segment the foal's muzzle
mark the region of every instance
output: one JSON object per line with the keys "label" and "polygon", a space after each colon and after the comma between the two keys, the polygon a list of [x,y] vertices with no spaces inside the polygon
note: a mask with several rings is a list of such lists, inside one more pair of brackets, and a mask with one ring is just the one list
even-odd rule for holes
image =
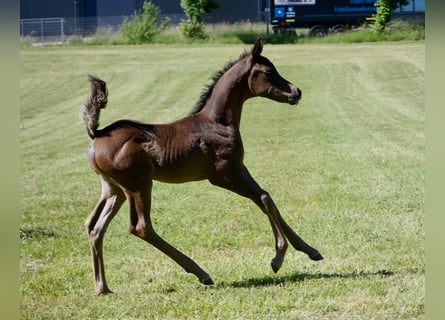
{"label": "foal's muzzle", "polygon": [[292,86],[291,89],[291,93],[289,93],[288,98],[288,103],[292,105],[297,105],[300,100],[302,96],[302,93],[300,89],[294,86]]}

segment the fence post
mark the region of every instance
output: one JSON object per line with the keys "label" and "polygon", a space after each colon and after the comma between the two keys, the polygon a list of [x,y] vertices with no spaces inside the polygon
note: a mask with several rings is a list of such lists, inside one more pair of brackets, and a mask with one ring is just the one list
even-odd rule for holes
{"label": "fence post", "polygon": [[61,40],[63,44],[64,42],[64,18],[60,18],[61,35]]}
{"label": "fence post", "polygon": [[43,19],[41,19],[41,41],[43,44]]}

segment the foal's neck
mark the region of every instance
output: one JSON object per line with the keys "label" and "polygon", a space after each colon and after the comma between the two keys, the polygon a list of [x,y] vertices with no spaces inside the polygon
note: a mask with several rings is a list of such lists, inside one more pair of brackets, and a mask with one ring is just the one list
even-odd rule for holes
{"label": "foal's neck", "polygon": [[248,69],[246,60],[241,60],[223,74],[214,87],[211,95],[207,101],[205,106],[202,111],[211,119],[219,123],[233,126],[239,129],[243,104],[251,95],[247,82],[249,69]]}

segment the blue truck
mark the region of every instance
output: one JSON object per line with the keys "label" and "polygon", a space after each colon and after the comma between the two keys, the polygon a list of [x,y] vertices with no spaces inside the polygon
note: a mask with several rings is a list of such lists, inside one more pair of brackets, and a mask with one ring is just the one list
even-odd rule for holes
{"label": "blue truck", "polygon": [[372,23],[376,12],[375,0],[280,0],[270,0],[270,21],[273,28],[274,32],[293,30],[297,28],[308,28],[311,36],[323,37],[329,32],[335,32],[340,33],[349,28],[360,26],[368,22]]}

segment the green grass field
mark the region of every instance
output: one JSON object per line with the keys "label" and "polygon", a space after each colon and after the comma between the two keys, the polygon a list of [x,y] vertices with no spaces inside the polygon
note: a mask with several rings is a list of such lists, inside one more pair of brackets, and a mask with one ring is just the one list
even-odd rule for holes
{"label": "green grass field", "polygon": [[152,215],[156,230],[167,240],[196,261],[212,276],[215,286],[206,287],[157,250],[128,233],[126,204],[111,224],[104,240],[104,255],[109,286],[116,294],[100,297],[94,295],[90,255],[84,222],[100,196],[100,182],[88,166],[85,153],[89,140],[80,117],[80,110],[89,93],[88,73],[97,74],[109,83],[109,104],[100,117],[102,126],[122,117],[155,123],[172,121],[188,113],[210,76],[229,60],[237,58],[248,45],[176,45],[27,47],[21,49],[21,315],[25,319],[424,319],[425,278],[424,227],[425,175],[424,41],[394,43],[266,45],[263,54],[272,60],[282,75],[303,89],[303,100],[295,107],[259,98],[250,100],[245,104],[241,128],[246,152],[245,162],[255,179],[271,194],[285,219],[306,240],[323,254],[324,260],[316,263],[291,248],[279,273],[274,274],[269,263],[274,254],[273,236],[267,218],[248,200],[212,186],[207,181],[176,185],[154,183]]}

